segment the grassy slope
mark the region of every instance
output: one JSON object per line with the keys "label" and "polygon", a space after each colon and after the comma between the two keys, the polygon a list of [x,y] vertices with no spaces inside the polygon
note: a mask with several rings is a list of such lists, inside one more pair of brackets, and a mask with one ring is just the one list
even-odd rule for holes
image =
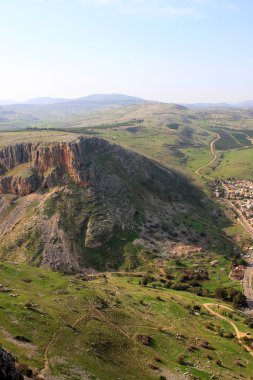
{"label": "grassy slope", "polygon": [[[194,295],[162,288],[143,287],[138,284],[139,278],[134,278],[130,284],[125,275],[120,276],[114,275],[110,276],[108,284],[104,283],[103,277],[87,283],[76,278],[33,267],[2,264],[0,270],[1,282],[12,289],[18,296],[13,298],[7,293],[0,293],[1,306],[0,311],[0,325],[13,336],[22,335],[30,339],[37,349],[25,349],[10,341],[4,332],[0,330],[1,344],[18,356],[20,361],[37,368],[43,368],[43,353],[54,333],[58,331],[49,352],[50,360],[50,369],[53,374],[73,380],[85,378],[86,371],[104,380],[115,379],[157,379],[163,373],[168,375],[167,369],[174,371],[178,369],[183,372],[187,370],[201,379],[209,379],[213,372],[220,379],[239,378],[239,374],[249,377],[253,370],[253,364],[248,354],[239,345],[236,340],[217,336],[218,325],[230,332],[230,326],[209,315],[202,307],[201,315],[193,315],[189,309],[189,305],[200,304],[211,300]],[[149,348],[137,343],[135,337],[136,333],[149,334],[152,338],[152,343]],[[193,364],[178,365],[177,357],[181,354],[185,354],[185,360]],[[213,348],[211,350],[201,347],[202,340],[208,341]],[[105,307],[98,307],[98,297],[107,301]],[[237,356],[246,367],[239,367],[235,362]],[[157,372],[149,368],[152,363],[161,369]],[[23,307],[28,302],[35,304],[34,309]],[[194,352],[190,350],[191,345],[198,347]],[[155,357],[159,357],[163,361],[157,364]],[[222,368],[215,362],[220,359],[222,363]],[[214,326],[212,331],[209,327],[211,322]],[[79,321],[73,331],[73,325]]]}

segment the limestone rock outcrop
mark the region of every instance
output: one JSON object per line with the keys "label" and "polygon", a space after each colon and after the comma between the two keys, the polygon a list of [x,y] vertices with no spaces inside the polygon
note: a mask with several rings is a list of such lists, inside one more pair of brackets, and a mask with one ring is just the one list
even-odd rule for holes
{"label": "limestone rock outcrop", "polygon": [[95,267],[101,269],[119,267],[124,260],[127,250],[127,244],[137,242],[152,252],[162,251],[162,246],[168,247],[167,243],[174,239],[173,219],[193,207],[194,201],[197,205],[201,196],[198,190],[183,176],[143,156],[96,137],[78,137],[76,141],[56,143],[23,143],[0,148],[0,254],[2,258],[23,261],[38,265],[45,265],[65,271],[77,271],[84,267]]}

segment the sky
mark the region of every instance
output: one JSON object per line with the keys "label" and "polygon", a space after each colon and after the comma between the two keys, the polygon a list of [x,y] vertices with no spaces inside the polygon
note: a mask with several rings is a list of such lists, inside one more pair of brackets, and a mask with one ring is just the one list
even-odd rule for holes
{"label": "sky", "polygon": [[7,0],[0,0],[0,99],[12,99],[20,101],[35,97],[45,96],[74,98],[96,93],[121,93],[160,101],[180,103],[205,102],[234,102],[253,99],[253,21],[253,0]]}

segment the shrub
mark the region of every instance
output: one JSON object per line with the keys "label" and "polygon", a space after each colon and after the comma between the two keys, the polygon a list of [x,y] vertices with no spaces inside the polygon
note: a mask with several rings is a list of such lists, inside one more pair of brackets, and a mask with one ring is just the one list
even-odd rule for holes
{"label": "shrub", "polygon": [[202,340],[202,342],[201,340],[199,344],[200,346],[200,347],[211,350],[215,349],[210,345],[210,343],[208,341],[204,340]]}
{"label": "shrub", "polygon": [[179,356],[178,354],[177,361],[180,365],[184,365],[185,363],[185,355],[181,353]]}
{"label": "shrub", "polygon": [[196,311],[201,311],[201,306],[198,304],[197,304],[193,306],[193,309]]}
{"label": "shrub", "polygon": [[226,332],[224,335],[224,337],[230,339],[234,338],[234,334],[231,332]]}
{"label": "shrub", "polygon": [[228,297],[228,293],[226,289],[224,288],[216,288],[215,293],[215,297],[222,300],[226,300]]}
{"label": "shrub", "polygon": [[152,337],[144,334],[137,333],[136,336],[135,335],[137,341],[142,344],[146,346],[150,346],[152,342]]}
{"label": "shrub", "polygon": [[185,284],[178,283],[174,283],[171,287],[171,289],[175,290],[179,290],[184,291],[189,289],[189,285]]}
{"label": "shrub", "polygon": [[253,328],[253,319],[249,317],[246,317],[244,320],[244,322],[248,327]]}
{"label": "shrub", "polygon": [[239,308],[245,307],[247,304],[247,300],[245,295],[241,293],[238,293],[233,299],[233,303],[234,307]]}
{"label": "shrub", "polygon": [[171,287],[173,283],[172,281],[167,281],[164,285],[164,287],[168,289],[171,288]]}
{"label": "shrub", "polygon": [[154,280],[154,278],[152,278],[149,274],[145,274],[143,278],[142,279],[142,284],[143,286],[147,286],[148,284]]}
{"label": "shrub", "polygon": [[228,299],[231,301],[233,301],[234,297],[239,293],[240,293],[237,289],[231,288],[228,292]]}

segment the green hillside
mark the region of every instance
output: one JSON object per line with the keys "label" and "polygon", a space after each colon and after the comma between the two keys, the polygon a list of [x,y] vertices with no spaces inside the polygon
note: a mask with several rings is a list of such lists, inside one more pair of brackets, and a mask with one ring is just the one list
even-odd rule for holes
{"label": "green hillside", "polygon": [[[213,302],[212,299],[174,290],[168,289],[162,281],[164,275],[146,286],[138,285],[143,279],[142,275],[110,274],[95,276],[88,281],[83,276],[68,276],[46,270],[22,265],[14,265],[3,263],[0,268],[1,282],[12,292],[0,293],[1,302],[0,315],[0,335],[3,346],[17,356],[20,363],[28,364],[36,372],[45,373],[45,368],[56,379],[134,379],[173,379],[178,379],[180,374],[187,372],[193,378],[208,379],[212,376],[216,379],[229,379],[250,378],[253,370],[253,363],[249,355],[233,336],[233,330],[227,322],[218,319],[210,314],[202,304]],[[238,313],[228,314],[242,331],[253,333],[253,329],[248,328],[243,322],[243,318]],[[22,337],[19,341],[16,336]]]}

